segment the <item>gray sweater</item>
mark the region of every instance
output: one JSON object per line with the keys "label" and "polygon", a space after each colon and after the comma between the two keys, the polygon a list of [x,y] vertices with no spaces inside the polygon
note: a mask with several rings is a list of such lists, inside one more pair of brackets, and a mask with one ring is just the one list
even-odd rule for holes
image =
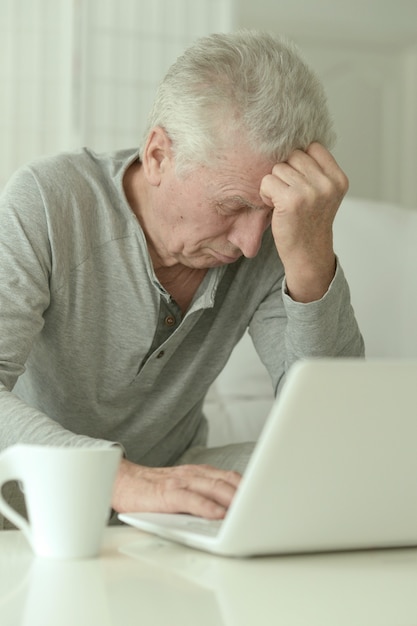
{"label": "gray sweater", "polygon": [[86,150],[37,161],[15,173],[0,199],[0,449],[18,442],[95,446],[108,442],[121,442],[130,460],[152,466],[171,465],[190,445],[205,443],[207,427],[202,411],[205,394],[226,363],[234,346],[248,327],[257,350],[268,371],[275,391],[292,362],[307,356],[350,356],[363,354],[363,344],[350,303],[349,289],[340,266],[326,295],[318,302],[306,304],[294,303],[285,292],[284,270],[276,251],[270,230],[266,231],[259,254],[253,259],[242,258],[234,264],[209,270],[185,316],[155,277],[142,231],[125,198],[122,182],[127,166],[139,157],[134,149],[101,156]]}

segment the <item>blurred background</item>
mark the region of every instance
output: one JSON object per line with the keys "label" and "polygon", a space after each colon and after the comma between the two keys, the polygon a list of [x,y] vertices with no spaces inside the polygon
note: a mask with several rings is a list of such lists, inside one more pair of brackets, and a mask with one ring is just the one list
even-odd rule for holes
{"label": "blurred background", "polygon": [[334,153],[351,180],[350,195],[417,208],[417,1],[411,0],[0,0],[0,189],[17,167],[35,157],[86,145],[99,151],[137,145],[156,86],[169,65],[194,38],[215,31],[229,31],[241,27],[253,27],[285,34],[298,43],[305,58],[318,73],[325,84],[339,139]]}

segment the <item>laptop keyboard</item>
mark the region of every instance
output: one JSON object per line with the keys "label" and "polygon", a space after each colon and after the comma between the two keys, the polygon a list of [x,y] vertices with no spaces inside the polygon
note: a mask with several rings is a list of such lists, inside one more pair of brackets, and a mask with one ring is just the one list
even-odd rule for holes
{"label": "laptop keyboard", "polygon": [[215,536],[217,535],[222,524],[223,520],[211,520],[200,518],[194,518],[186,521],[183,526],[185,529],[209,536]]}

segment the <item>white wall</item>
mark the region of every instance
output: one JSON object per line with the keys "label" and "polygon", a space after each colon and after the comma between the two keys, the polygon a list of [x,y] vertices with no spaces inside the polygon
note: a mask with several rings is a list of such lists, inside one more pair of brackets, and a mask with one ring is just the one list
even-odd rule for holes
{"label": "white wall", "polygon": [[9,0],[0,0],[0,131],[2,139],[0,154],[0,188],[15,168],[35,156],[84,145],[101,150],[136,144],[157,82],[171,61],[194,37],[216,30],[228,30],[240,26],[261,28],[287,34],[299,44],[304,55],[324,81],[339,137],[334,153],[350,177],[350,195],[417,207],[417,0],[218,0]]}
{"label": "white wall", "polygon": [[417,0],[249,0],[35,0],[0,0],[0,130],[2,141],[0,156],[0,187],[19,165],[38,155],[86,145],[101,150],[137,144],[157,82],[169,64],[193,38],[208,32],[242,26],[266,29],[286,34],[298,43],[307,60],[318,72],[325,84],[339,139],[334,153],[352,181],[349,195],[417,207]]}
{"label": "white wall", "polygon": [[271,30],[289,36],[298,43],[306,59],[317,71],[325,85],[339,138],[334,153],[351,180],[350,195],[417,207],[417,2],[413,0],[272,0],[239,0],[236,6],[236,21],[239,26]]}
{"label": "white wall", "polygon": [[158,82],[170,64],[194,38],[212,31],[226,31],[232,28],[233,0],[0,0],[0,133],[2,146],[0,152],[0,188],[18,166],[37,156],[86,145],[98,151],[138,145],[148,109]]}

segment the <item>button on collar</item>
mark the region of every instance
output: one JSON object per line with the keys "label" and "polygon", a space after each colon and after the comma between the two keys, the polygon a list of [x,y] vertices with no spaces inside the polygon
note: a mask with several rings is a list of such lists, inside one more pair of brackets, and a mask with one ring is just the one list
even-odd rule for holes
{"label": "button on collar", "polygon": [[171,315],[167,315],[164,320],[164,322],[167,327],[171,327],[175,325],[176,321],[175,317]]}

